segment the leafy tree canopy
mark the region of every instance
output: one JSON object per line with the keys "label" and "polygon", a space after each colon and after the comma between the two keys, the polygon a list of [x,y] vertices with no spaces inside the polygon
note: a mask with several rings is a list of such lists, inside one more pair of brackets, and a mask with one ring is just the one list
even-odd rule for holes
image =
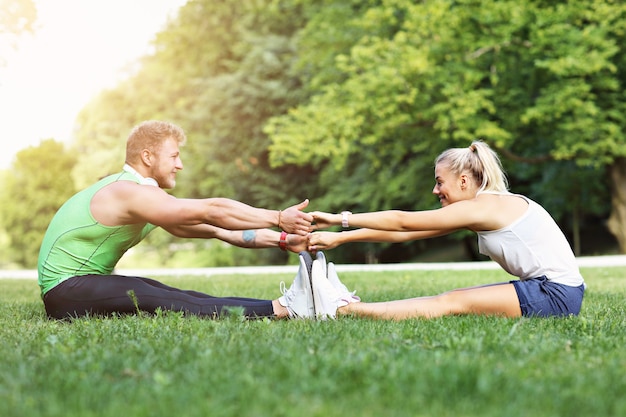
{"label": "leafy tree canopy", "polygon": [[0,205],[2,225],[10,239],[9,251],[13,260],[24,267],[32,268],[36,266],[39,249],[43,235],[56,210],[76,191],[71,176],[71,172],[77,157],[71,152],[67,151],[62,143],[49,139],[41,142],[39,146],[26,148],[18,153],[10,171],[11,175],[6,175],[1,192],[3,201],[11,203]]}

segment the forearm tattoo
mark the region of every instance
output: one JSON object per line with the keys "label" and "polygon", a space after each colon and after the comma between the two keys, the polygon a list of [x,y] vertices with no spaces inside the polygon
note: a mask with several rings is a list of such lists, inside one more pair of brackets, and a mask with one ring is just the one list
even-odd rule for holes
{"label": "forearm tattoo", "polygon": [[252,247],[256,246],[256,231],[254,230],[244,230],[242,234],[243,240],[248,246],[252,246]]}

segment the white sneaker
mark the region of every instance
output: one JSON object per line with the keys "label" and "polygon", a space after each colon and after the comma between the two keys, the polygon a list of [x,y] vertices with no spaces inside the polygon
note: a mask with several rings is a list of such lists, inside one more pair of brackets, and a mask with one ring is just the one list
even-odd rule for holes
{"label": "white sneaker", "polygon": [[334,319],[340,302],[340,294],[324,275],[324,269],[318,259],[313,261],[311,279],[313,287],[313,300],[317,319],[324,320],[329,317]]}
{"label": "white sneaker", "polygon": [[286,290],[284,281],[280,283],[280,288],[282,295],[278,300],[281,305],[287,308],[290,318],[315,318],[316,314],[313,296],[313,290],[311,278],[312,262],[311,256],[308,252],[302,251],[299,255],[300,266],[297,274],[290,288]]}
{"label": "white sneaker", "polygon": [[327,264],[327,262],[324,254],[322,251],[318,251],[316,254],[316,258],[319,262],[322,268],[324,277],[328,277]]}
{"label": "white sneaker", "polygon": [[360,297],[355,295],[356,291],[349,291],[347,287],[341,282],[336,271],[334,263],[330,262],[327,267],[327,276],[329,281],[338,292],[340,298],[339,307],[342,307],[350,303],[357,302],[361,302]]}

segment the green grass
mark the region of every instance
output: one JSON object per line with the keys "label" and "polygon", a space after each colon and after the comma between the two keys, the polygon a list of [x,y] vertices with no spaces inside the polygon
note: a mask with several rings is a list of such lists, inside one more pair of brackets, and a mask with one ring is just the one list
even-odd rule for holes
{"label": "green grass", "polygon": [[[441,319],[394,322],[349,318],[325,322],[303,321],[245,321],[236,316],[214,321],[163,313],[154,317],[92,318],[66,323],[46,320],[34,280],[0,280],[0,416],[124,417],[153,416],[522,416],[626,416],[626,268],[596,268],[583,270],[589,286],[580,317],[561,319],[507,319],[488,317],[446,317]],[[372,301],[431,294],[462,286],[508,280],[502,271],[385,272],[340,274],[347,285],[355,288],[364,300]],[[224,295],[276,298],[280,279],[290,282],[293,276],[243,276],[162,278],[169,284]]]}

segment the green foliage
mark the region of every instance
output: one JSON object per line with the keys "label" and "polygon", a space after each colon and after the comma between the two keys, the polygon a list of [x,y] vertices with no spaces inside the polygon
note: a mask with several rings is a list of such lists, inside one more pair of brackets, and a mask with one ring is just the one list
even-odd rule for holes
{"label": "green foliage", "polygon": [[[294,204],[310,196],[302,187],[316,185],[310,169],[293,166],[272,169],[268,162],[268,140],[261,128],[268,118],[299,102],[299,80],[292,69],[295,52],[291,35],[302,25],[301,9],[305,6],[295,2],[274,0],[218,1],[198,0],[186,4],[163,32],[159,33],[154,42],[154,54],[144,57],[136,73],[116,88],[104,92],[82,112],[79,118],[80,129],[75,147],[85,156],[79,163],[74,173],[76,180],[90,182],[112,170],[118,170],[123,160],[123,143],[132,125],[146,119],[166,119],[179,124],[187,133],[188,141],[182,155],[185,169],[181,173],[174,195],[195,198],[218,196],[233,198],[256,206],[278,208]],[[258,263],[276,262],[282,256],[267,252],[256,253]]]}
{"label": "green foliage", "polygon": [[116,89],[104,91],[90,103],[82,109],[77,118],[77,124],[78,128],[75,133],[75,139],[72,144],[72,149],[81,156],[72,173],[77,188],[82,189],[103,177],[121,170],[125,159],[126,140],[133,126],[141,121],[153,118],[150,111],[142,111],[146,106],[145,92],[138,92],[131,81],[125,81]]}
{"label": "green foliage", "polygon": [[[431,209],[437,205],[431,195],[433,159],[450,146],[466,146],[475,138],[483,138],[500,152],[514,192],[523,192],[548,207],[566,231],[576,229],[571,218],[603,218],[611,208],[604,168],[626,152],[623,88],[626,64],[622,48],[626,31],[625,5],[616,1],[586,0],[577,2],[468,0],[415,2],[407,0],[266,0],[222,1],[198,0],[188,2],[154,41],[154,53],[143,58],[128,79],[112,90],[105,91],[80,113],[75,150],[82,156],[73,174],[78,187],[121,167],[124,141],[132,125],[146,119],[168,119],[184,127],[189,138],[175,195],[187,197],[227,196],[258,206],[278,209],[310,197],[312,210]],[[276,254],[257,253],[259,263],[277,262]],[[345,246],[338,251],[355,254],[358,248]],[[412,244],[418,253],[422,243]]]}
{"label": "green foliage", "polygon": [[17,154],[10,173],[6,175],[4,185],[0,191],[0,195],[5,203],[0,206],[1,220],[1,226],[6,232],[10,240],[9,250],[13,260],[23,267],[33,268],[36,264],[39,248],[41,241],[49,223],[56,211],[75,191],[71,176],[71,172],[77,157],[72,153],[65,150],[63,144],[50,139],[42,141],[37,147],[32,146],[21,151]]}
{"label": "green foliage", "polygon": [[[301,198],[292,196],[292,188],[284,189],[285,179],[300,173],[290,168],[274,173],[267,164],[267,140],[260,129],[268,117],[297,102],[297,80],[290,75],[293,52],[291,36],[300,23],[298,8],[286,1],[247,1],[237,2],[193,1],[182,8],[178,17],[155,41],[156,53],[144,60],[142,70],[135,80],[139,84],[157,77],[166,92],[155,104],[164,110],[160,112],[163,116],[179,121],[189,136],[188,153],[194,157],[188,157],[178,193],[192,197],[218,195],[238,199],[255,205],[272,206],[294,203]],[[194,179],[185,183],[184,178]]]}
{"label": "green foliage", "polygon": [[[626,412],[624,369],[625,356],[624,268],[595,268],[584,270],[589,287],[580,316],[566,319],[505,319],[486,317],[448,317],[434,320],[380,321],[344,317],[334,321],[244,321],[235,316],[215,321],[162,313],[152,317],[89,318],[66,323],[45,319],[35,282],[28,280],[0,280],[0,366],[0,414],[55,417],[136,415],[245,416],[303,414],[309,416],[531,416],[595,415],[620,416]],[[374,301],[437,293],[455,287],[505,279],[503,271],[408,271],[403,272],[345,273],[341,278],[364,299]],[[290,280],[291,275],[279,276],[241,276],[164,278],[164,283],[221,295],[276,297],[279,279]]]}
{"label": "green foliage", "polygon": [[[275,167],[284,164],[312,165],[321,171],[320,184],[325,193],[319,200],[322,209],[334,211],[349,209],[367,211],[394,208],[424,209],[433,207],[428,178],[434,156],[450,146],[467,146],[472,139],[483,138],[503,154],[514,191],[531,191],[531,197],[556,209],[557,220],[579,210],[583,215],[608,214],[609,208],[604,167],[626,151],[623,87],[623,45],[626,8],[621,2],[586,1],[563,3],[482,0],[413,2],[398,0],[370,1],[358,8],[335,2],[310,21],[302,33],[318,35],[301,38],[300,68],[316,68],[316,59],[328,66],[309,82],[311,99],[270,120],[264,131],[271,137],[270,160]],[[324,34],[328,25],[345,18],[345,31],[334,49]],[[576,205],[556,205],[553,201],[569,201],[573,199]],[[575,161],[572,166],[554,160]]]}
{"label": "green foliage", "polygon": [[[529,135],[540,136],[551,144],[548,151],[557,159],[579,158],[579,163],[600,162],[609,163],[626,148],[616,149],[617,144],[623,145],[620,92],[621,78],[617,70],[622,55],[618,45],[623,36],[623,15],[626,10],[622,4],[588,1],[554,7],[543,2],[523,3],[508,1],[469,1],[453,2],[441,0],[417,4],[407,1],[383,1],[355,16],[348,26],[361,26],[361,33],[348,52],[336,56],[334,66],[337,76],[320,87],[311,101],[292,110],[288,115],[273,119],[267,130],[272,138],[272,161],[277,165],[285,162],[314,163],[332,159],[336,169],[344,166],[350,154],[359,153],[363,146],[374,145],[377,150],[386,152],[392,139],[410,156],[417,138],[439,149],[483,137],[499,147],[522,146]],[[302,145],[311,141],[322,145],[308,153]],[[321,25],[307,28],[311,32],[321,29]]]}

